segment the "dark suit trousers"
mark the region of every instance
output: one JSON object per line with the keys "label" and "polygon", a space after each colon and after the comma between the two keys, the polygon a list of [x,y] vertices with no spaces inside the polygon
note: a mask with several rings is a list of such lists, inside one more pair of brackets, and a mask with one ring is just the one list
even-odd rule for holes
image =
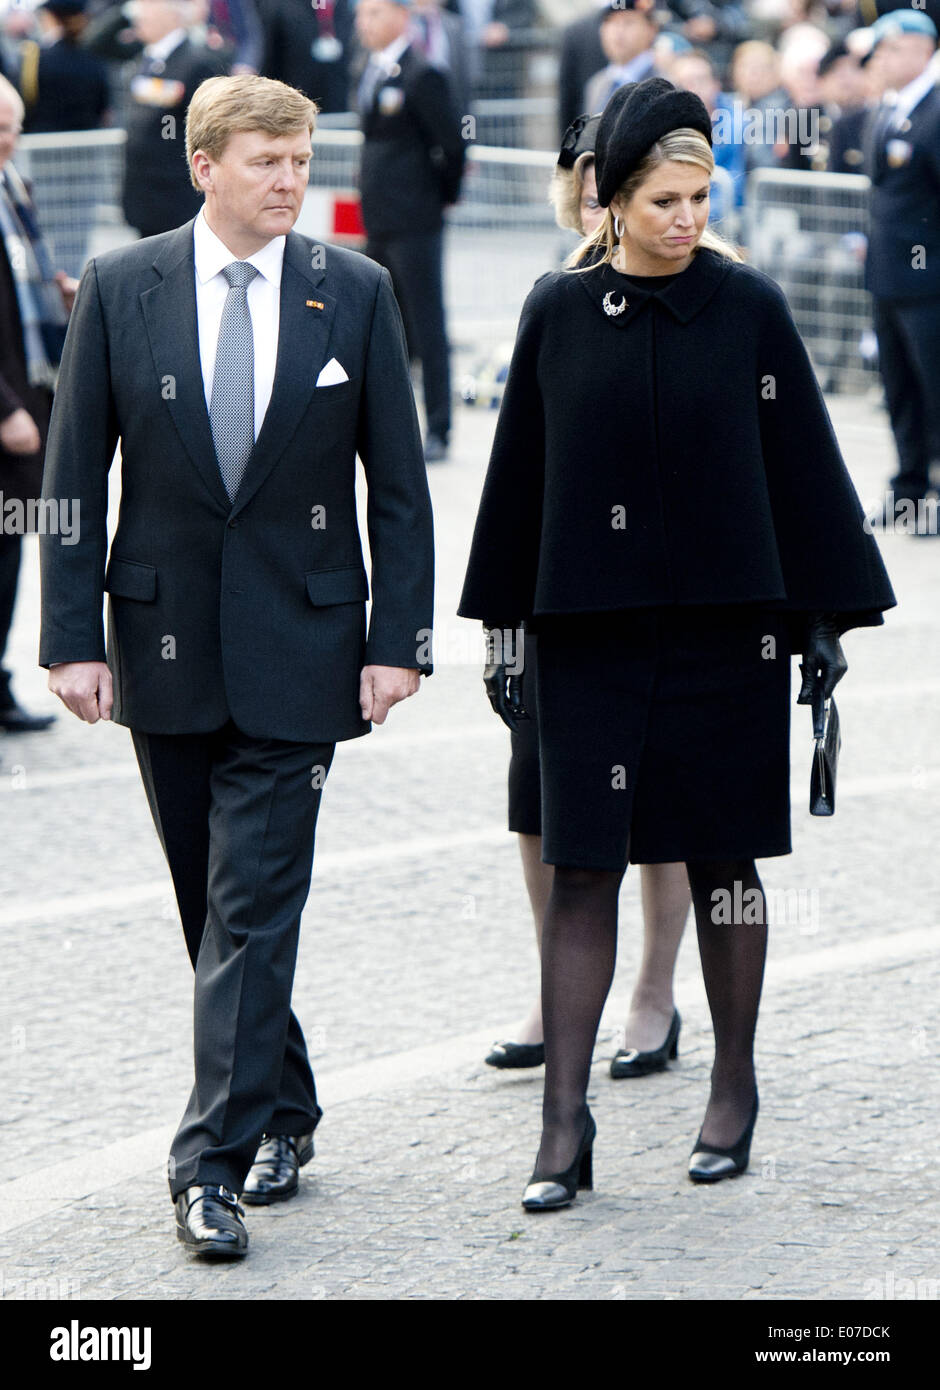
{"label": "dark suit trousers", "polygon": [[[0,662],[3,659],[14,613],[21,557],[22,537],[18,534],[10,534],[0,531]],[[10,687],[12,672],[0,666],[0,709],[10,708],[15,701]]]}
{"label": "dark suit trousers", "polygon": [[365,253],[389,271],[404,323],[410,358],[419,358],[422,367],[423,389],[428,431],[446,440],[451,426],[451,390],[449,352],[446,328],[443,288],[443,231],[369,238]]}
{"label": "dark suit trousers", "polygon": [[231,722],[209,735],[156,735],[131,731],[152,815],[170,867],[190,957],[195,967],[194,1022],[195,1086],[170,1151],[169,1186],[174,1197],[192,1184],[218,1183],[240,1192],[263,1132],[298,1135],[314,1129],[321,1115],[302,1030],[290,1007],[301,915],[309,889],[321,788],[332,761],[336,744],[297,743],[249,737]]}
{"label": "dark suit trousers", "polygon": [[940,360],[940,298],[931,297],[915,300],[891,300],[875,297],[873,301],[874,324],[879,346],[879,362],[892,427],[899,458],[898,472],[890,483],[897,497],[922,498],[928,489],[930,461],[940,457],[940,392],[937,387],[937,365]]}

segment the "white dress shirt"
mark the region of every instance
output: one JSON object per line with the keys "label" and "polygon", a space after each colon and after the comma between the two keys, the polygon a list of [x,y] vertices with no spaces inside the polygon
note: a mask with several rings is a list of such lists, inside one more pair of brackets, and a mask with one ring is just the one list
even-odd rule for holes
{"label": "white dress shirt", "polygon": [[175,29],[158,40],[145,46],[141,56],[158,64],[164,64],[174,50],[181,45],[187,37],[186,28],[180,27]]}
{"label": "white dress shirt", "polygon": [[891,128],[897,131],[937,82],[937,74],[930,63],[927,68],[917,77],[898,91],[893,106]]}
{"label": "white dress shirt", "polygon": [[[259,273],[248,286],[247,301],[252,325],[254,349],[254,434],[257,439],[273,388],[277,353],[279,325],[280,287],[286,236],[272,238],[263,248],[246,259]],[[231,252],[209,227],[203,207],[194,222],[195,281],[199,351],[207,411],[210,403],[217,348],[223,310],[229,286],[221,271],[239,258]]]}

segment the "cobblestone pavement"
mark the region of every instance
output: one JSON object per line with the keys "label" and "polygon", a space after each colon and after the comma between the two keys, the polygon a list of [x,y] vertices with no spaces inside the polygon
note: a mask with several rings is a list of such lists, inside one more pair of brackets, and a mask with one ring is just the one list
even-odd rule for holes
{"label": "cobblestone pavement", "polygon": [[[495,415],[463,410],[452,461],[432,471],[438,542],[438,669],[420,692],[368,738],[340,747],[325,792],[294,995],[311,1046],[326,1114],[299,1198],[279,1208],[249,1210],[250,1258],[235,1267],[204,1267],[177,1246],[163,1173],[165,1151],[190,1085],[191,974],[126,729],[83,726],[64,714],[49,734],[0,740],[4,977],[0,1014],[4,1099],[0,1112],[0,1285],[4,1298],[402,1298],[731,1299],[936,1298],[940,1289],[938,1209],[931,1179],[937,1156],[937,951],[940,645],[940,539],[887,536],[882,546],[901,604],[883,629],[848,636],[849,674],[839,693],[844,737],[839,813],[830,823],[808,817],[809,713],[794,709],[794,855],[763,863],[764,882],[784,906],[773,929],[758,1052],[762,1105],[749,1174],[710,1190],[691,1186],[684,1170],[707,1094],[712,1039],[691,928],[680,956],[681,1057],[668,1074],[614,1084],[606,1073],[640,953],[638,875],[629,872],[623,888],[620,963],[597,1049],[590,1099],[598,1124],[594,1190],[565,1212],[530,1217],[518,1205],[537,1148],[541,1073],[496,1074],[481,1063],[491,1039],[511,1032],[536,990],[536,955],[516,847],[504,824],[508,736],[491,714],[480,684],[480,633],[453,615]],[[875,499],[894,458],[883,413],[869,400],[834,400],[834,419],[862,498]],[[38,582],[35,543],[29,543],[13,645],[19,697],[33,709],[56,707],[35,664]]]}

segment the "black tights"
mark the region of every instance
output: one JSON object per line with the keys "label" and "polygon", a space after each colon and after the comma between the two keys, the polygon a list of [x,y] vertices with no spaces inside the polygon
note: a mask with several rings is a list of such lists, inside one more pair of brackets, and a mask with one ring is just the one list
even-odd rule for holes
{"label": "black tights", "polygon": [[[542,931],[542,1002],[546,1059],[542,1138],[535,1169],[539,1175],[562,1172],[571,1164],[583,1130],[589,1074],[598,1027],[615,968],[618,898],[623,872],[556,867]],[[689,864],[688,869],[696,917],[703,972],[714,1027],[716,1052],[702,1142],[728,1147],[738,1139],[750,1116],[755,1088],[753,1046],[766,950],[766,910],[763,891],[753,860]]]}

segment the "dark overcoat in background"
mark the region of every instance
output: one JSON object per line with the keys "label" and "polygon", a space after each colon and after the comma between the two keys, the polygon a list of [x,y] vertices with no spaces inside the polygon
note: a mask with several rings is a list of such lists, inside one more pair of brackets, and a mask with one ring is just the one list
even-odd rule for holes
{"label": "dark overcoat in background", "polygon": [[33,418],[39,430],[42,442],[41,449],[32,455],[16,455],[0,447],[0,489],[4,500],[18,499],[25,502],[40,497],[43,467],[43,451],[52,403],[52,392],[45,388],[30,385],[16,288],[6,248],[0,239],[0,420],[20,408],[25,408]]}
{"label": "dark overcoat in background", "polygon": [[442,227],[444,206],[457,202],[463,175],[466,149],[450,75],[429,64],[417,48],[411,45],[402,55],[395,73],[378,83],[368,108],[360,113],[363,136],[360,175],[363,220],[370,238],[383,238],[439,231]]}
{"label": "dark overcoat in background", "polygon": [[[612,266],[549,274],[536,283],[524,306],[480,508],[459,613],[497,626],[554,614],[669,606],[759,604],[792,614],[792,650],[801,650],[805,614],[837,612],[842,628],[878,624],[895,598],[837,444],[819,386],[781,290],[767,275],[705,248],[661,291],[628,288]],[[603,306],[606,295],[629,303],[620,315],[608,318]]]}

